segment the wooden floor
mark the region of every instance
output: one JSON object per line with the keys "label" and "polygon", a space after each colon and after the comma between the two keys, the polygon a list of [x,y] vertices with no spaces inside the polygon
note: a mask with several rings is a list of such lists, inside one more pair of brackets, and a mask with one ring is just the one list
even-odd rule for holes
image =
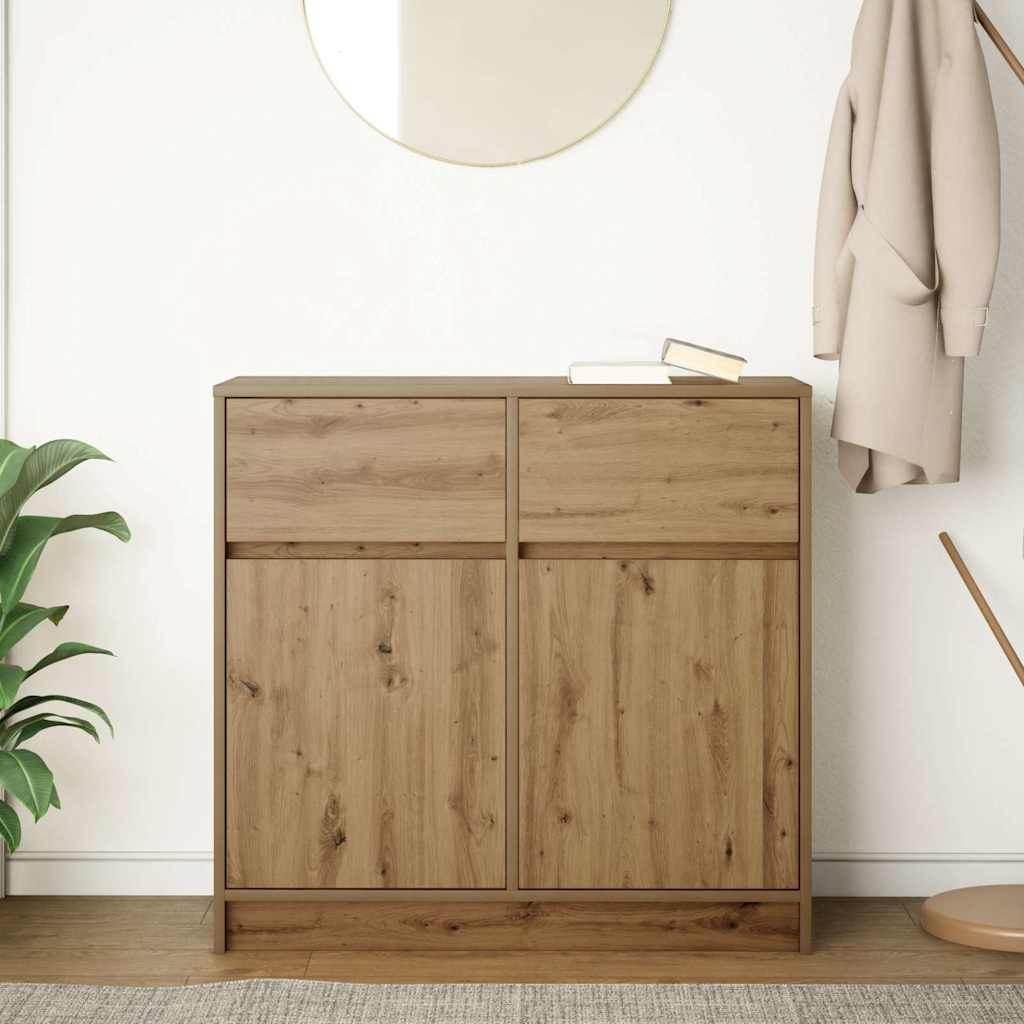
{"label": "wooden floor", "polygon": [[220,955],[212,954],[209,898],[146,898],[12,897],[0,902],[0,982],[31,981],[127,985],[165,985],[260,977],[295,978],[367,982],[903,982],[1024,982],[1024,956],[973,950],[946,944],[923,933],[916,925],[919,900],[819,900],[816,904],[816,952],[805,957],[798,954],[458,953],[413,953],[237,952]]}

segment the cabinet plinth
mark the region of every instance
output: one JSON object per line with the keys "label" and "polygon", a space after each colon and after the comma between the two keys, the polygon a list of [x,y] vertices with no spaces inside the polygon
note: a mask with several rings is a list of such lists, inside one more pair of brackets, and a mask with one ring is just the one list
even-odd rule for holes
{"label": "cabinet plinth", "polygon": [[810,388],[789,378],[756,378],[733,386],[709,380],[648,387],[576,387],[544,378],[237,378],[215,388],[215,948],[530,950],[810,949]]}

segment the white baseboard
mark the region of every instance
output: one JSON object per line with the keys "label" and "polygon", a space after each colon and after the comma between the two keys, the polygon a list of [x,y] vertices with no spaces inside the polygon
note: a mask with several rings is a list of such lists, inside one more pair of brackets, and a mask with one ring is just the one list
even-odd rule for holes
{"label": "white baseboard", "polygon": [[[212,892],[213,854],[192,852],[20,851],[7,860],[7,895],[207,895]],[[814,854],[814,891],[816,896],[850,897],[925,896],[961,886],[988,884],[1024,883],[1024,853],[953,853],[821,852]]]}
{"label": "white baseboard", "polygon": [[928,896],[951,889],[975,885],[1024,883],[1024,854],[1010,853],[963,853],[819,852],[813,856],[813,887],[815,896],[850,897],[909,897]]}
{"label": "white baseboard", "polygon": [[213,890],[213,855],[207,852],[107,852],[85,851],[19,851],[7,859],[7,895],[134,895],[210,895]]}

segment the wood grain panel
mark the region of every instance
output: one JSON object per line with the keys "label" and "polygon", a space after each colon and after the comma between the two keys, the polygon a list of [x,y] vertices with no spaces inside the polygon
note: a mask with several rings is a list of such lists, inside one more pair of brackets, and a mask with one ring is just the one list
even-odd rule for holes
{"label": "wood grain panel", "polygon": [[811,953],[813,948],[812,825],[812,781],[811,776],[812,754],[812,654],[813,642],[812,619],[812,510],[813,412],[810,394],[800,398],[800,483],[801,491],[799,589],[800,612],[799,623],[800,725],[799,729],[800,759],[800,861],[799,874],[801,890],[801,953]]}
{"label": "wood grain panel", "polygon": [[227,403],[227,541],[503,541],[505,537],[505,403],[501,400],[397,399],[230,399]]}
{"label": "wood grain panel", "polygon": [[285,889],[259,888],[227,889],[226,902],[310,902],[315,903],[338,902],[388,902],[392,901],[424,903],[451,902],[492,902],[498,897],[519,902],[585,902],[614,903],[619,902],[704,903],[793,902],[795,894],[792,890],[746,889],[515,889],[508,886],[498,895],[491,889],[317,889],[291,888]]}
{"label": "wood grain panel", "polygon": [[800,751],[799,700],[800,695],[798,565],[766,561],[763,565],[762,600],[763,731],[762,735],[763,775],[763,886],[775,889],[797,889],[800,883],[799,860],[800,825],[799,820],[800,773],[796,762]]}
{"label": "wood grain panel", "polygon": [[669,385],[571,385],[565,377],[468,377],[404,377],[328,377],[264,377],[236,377],[215,386],[214,394],[229,398],[284,398],[288,397],[353,398],[439,397],[444,398],[535,397],[602,397],[795,398],[812,393],[810,386],[791,377],[745,377],[738,383],[700,377],[680,376]]}
{"label": "wood grain panel", "polygon": [[225,876],[226,860],[225,837],[225,739],[226,717],[225,699],[226,685],[225,621],[226,609],[225,545],[225,454],[226,400],[215,396],[213,412],[213,590],[212,598],[213,618],[213,662],[212,669],[213,691],[213,829],[214,866],[213,875],[213,950],[224,953],[226,946]]}
{"label": "wood grain panel", "polygon": [[504,563],[492,561],[237,560],[228,562],[227,799],[228,885],[232,887],[302,888],[502,888],[505,856],[504,763]]}
{"label": "wood grain panel", "polygon": [[757,888],[790,884],[794,878],[798,764],[796,707],[797,567],[793,562],[719,561],[525,561],[520,564],[520,881],[523,888]]}
{"label": "wood grain panel", "polygon": [[516,752],[519,748],[518,719],[518,612],[519,608],[518,593],[519,580],[518,569],[518,399],[510,398],[506,405],[506,468],[507,472],[506,543],[506,635],[509,639],[506,646],[506,751],[510,752],[506,759],[506,888],[513,893],[519,890],[518,866],[518,803],[519,767]]}
{"label": "wood grain panel", "polygon": [[653,950],[792,951],[798,947],[799,904],[795,903],[676,903],[558,903],[484,902],[439,904],[405,903],[245,903],[229,905],[229,945],[232,950],[359,950],[542,951]]}
{"label": "wood grain panel", "polygon": [[799,545],[786,543],[744,543],[738,542],[716,543],[635,543],[542,542],[519,544],[519,557],[525,559],[627,559],[632,560],[659,559],[768,560],[772,559],[793,560],[798,559]]}
{"label": "wood grain panel", "polygon": [[504,559],[507,545],[497,542],[493,543],[345,542],[235,542],[227,545],[227,558],[234,558],[381,559],[440,559],[444,560],[477,558],[492,559]]}
{"label": "wood grain panel", "polygon": [[520,402],[520,540],[528,542],[796,542],[798,538],[798,402],[791,399],[528,399]]}

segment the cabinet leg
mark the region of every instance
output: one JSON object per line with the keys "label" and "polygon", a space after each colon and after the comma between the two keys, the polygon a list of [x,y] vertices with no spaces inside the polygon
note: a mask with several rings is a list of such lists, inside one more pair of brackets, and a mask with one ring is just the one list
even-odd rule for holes
{"label": "cabinet leg", "polygon": [[213,910],[213,952],[223,954],[226,950],[226,905],[223,895],[214,897]]}
{"label": "cabinet leg", "polygon": [[813,903],[810,895],[806,894],[801,896],[800,915],[800,922],[799,937],[801,954],[810,954],[813,950],[812,932],[813,926]]}

